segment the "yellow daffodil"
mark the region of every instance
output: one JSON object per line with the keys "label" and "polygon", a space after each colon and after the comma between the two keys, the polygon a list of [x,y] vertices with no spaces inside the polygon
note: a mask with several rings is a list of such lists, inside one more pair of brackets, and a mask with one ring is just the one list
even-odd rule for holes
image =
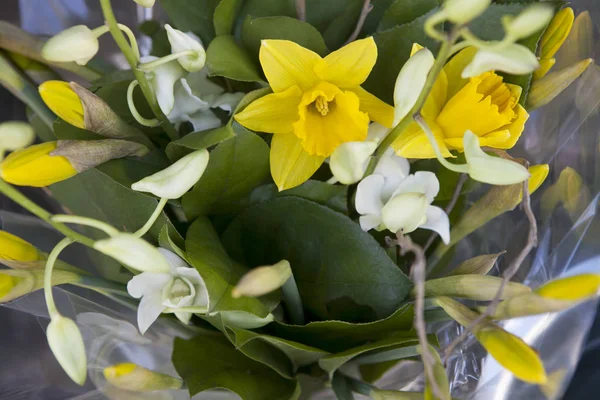
{"label": "yellow daffodil", "polygon": [[40,85],[38,90],[43,100],[52,111],[61,118],[70,124],[85,130],[84,110],[83,105],[78,95],[72,88],[68,82],[52,80],[54,81],[47,81]]}
{"label": "yellow daffodil", "polygon": [[[468,129],[479,138],[480,146],[507,149],[514,146],[522,132],[529,115],[519,103],[522,87],[503,82],[503,78],[494,72],[487,72],[469,79],[463,79],[460,74],[472,60],[478,49],[469,46],[456,55],[444,68],[438,77],[422,110],[422,114],[432,130],[444,157],[452,157],[450,150],[463,151],[463,136]],[[435,154],[426,136],[417,123],[412,123],[398,138],[392,145],[398,155],[408,158],[434,158]],[[413,54],[422,47],[415,44]]]}
{"label": "yellow daffodil", "polygon": [[260,51],[260,61],[267,79],[274,93],[256,100],[234,117],[240,124],[252,130],[273,133],[270,157],[271,173],[280,191],[300,185],[309,178],[341,143],[356,141],[363,141],[367,136],[369,121],[372,120],[390,128],[393,118],[394,109],[360,87],[366,80],[376,61],[377,47],[372,37],[353,42],[323,58],[317,54],[290,41],[280,40],[263,40]]}
{"label": "yellow daffodil", "polygon": [[559,11],[554,17],[543,34],[539,45],[540,51],[539,55],[540,59],[540,67],[534,73],[534,79],[539,79],[546,75],[549,70],[553,67],[556,61],[553,57],[560,48],[570,33],[574,20],[574,13],[572,8],[568,7]]}
{"label": "yellow daffodil", "polygon": [[43,258],[39,251],[34,246],[22,239],[5,231],[0,231],[0,260],[22,261],[26,262],[31,261],[37,261]]}

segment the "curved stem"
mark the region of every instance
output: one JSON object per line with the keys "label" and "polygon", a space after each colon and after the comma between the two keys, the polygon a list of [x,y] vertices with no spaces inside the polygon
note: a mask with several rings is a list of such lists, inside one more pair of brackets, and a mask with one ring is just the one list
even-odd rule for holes
{"label": "curved stem", "polygon": [[103,292],[107,292],[117,294],[124,296],[129,296],[127,290],[126,285],[118,283],[98,277],[92,276],[82,276],[79,282],[73,284],[74,285],[96,291]]}
{"label": "curved stem", "polygon": [[440,163],[448,169],[460,173],[468,173],[469,169],[468,164],[453,164],[447,161],[441,153],[441,151],[433,133],[424,119],[421,114],[417,114],[412,118],[417,122],[421,128],[425,133],[435,153],[436,157]]}
{"label": "curved stem", "polygon": [[151,70],[159,66],[182,57],[188,56],[192,56],[198,54],[193,50],[185,50],[175,53],[171,54],[149,62],[139,64],[138,69],[145,71]]}
{"label": "curved stem", "polygon": [[142,237],[144,235],[149,231],[156,221],[160,216],[164,208],[168,201],[168,198],[161,198],[156,208],[153,213],[143,227],[134,233],[134,236],[138,237]]}
{"label": "curved stem", "polygon": [[49,315],[50,315],[51,319],[59,315],[58,311],[55,304],[52,291],[52,273],[54,265],[57,259],[59,254],[68,246],[74,242],[71,238],[64,238],[57,244],[51,252],[48,258],[45,269],[44,280],[44,293]]}
{"label": "curved stem", "polygon": [[443,10],[433,15],[425,21],[424,28],[425,32],[431,37],[439,41],[444,42],[447,40],[446,35],[442,32],[439,31],[434,27],[438,24],[446,20],[446,15]]}
{"label": "curved stem", "polygon": [[140,53],[136,38],[134,34],[131,30],[130,28],[125,25],[118,23],[117,25],[120,30],[124,32],[127,35],[130,42],[130,45],[135,56],[138,61],[139,61],[140,57]]}
{"label": "curved stem", "polygon": [[132,70],[153,113],[161,123],[165,131],[172,140],[179,139],[179,134],[175,128],[170,122],[160,108],[157,101],[154,93],[143,71],[137,69],[138,59],[120,29],[112,8],[110,0],[99,0],[105,20],[115,41],[123,53],[132,69]]}
{"label": "curved stem", "polygon": [[157,118],[151,119],[146,119],[138,112],[133,99],[133,93],[134,89],[138,86],[139,82],[137,80],[133,80],[128,86],[127,95],[127,101],[129,109],[133,116],[136,121],[142,125],[148,127],[154,127],[159,126],[160,122]]}
{"label": "curved stem", "polygon": [[63,224],[52,220],[53,215],[33,202],[12,186],[0,179],[0,192],[27,210],[52,226],[58,231],[74,241],[85,245],[93,248],[94,240],[72,230]]}
{"label": "curved stem", "polygon": [[54,215],[51,219],[57,222],[78,224],[92,227],[103,231],[110,236],[118,235],[119,231],[108,224],[101,221],[86,217],[71,215]]}

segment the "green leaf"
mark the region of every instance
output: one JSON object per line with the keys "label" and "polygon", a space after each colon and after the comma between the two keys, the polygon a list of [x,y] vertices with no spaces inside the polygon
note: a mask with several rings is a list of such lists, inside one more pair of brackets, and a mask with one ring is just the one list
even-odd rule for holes
{"label": "green leaf", "polygon": [[336,319],[359,322],[372,321],[386,317],[393,313],[405,298],[411,286],[409,279],[402,273],[372,236],[361,230],[357,223],[345,216],[319,204],[296,197],[284,197],[253,206],[238,216],[224,234],[225,246],[233,257],[247,265],[270,265],[284,258],[290,262],[306,310],[319,319]]}
{"label": "green leaf", "polygon": [[185,241],[177,231],[173,227],[166,223],[161,230],[158,238],[160,247],[170,250],[191,265],[191,261],[188,256],[184,249],[185,247]]}
{"label": "green leaf", "polygon": [[418,345],[419,342],[415,332],[402,332],[393,335],[387,339],[367,344],[322,358],[318,362],[320,367],[328,373],[331,379],[336,370],[351,360],[363,354],[372,354],[380,350],[391,348],[395,349]]}
{"label": "green leaf", "polygon": [[276,198],[292,196],[299,197],[321,204],[341,213],[347,214],[347,197],[348,187],[344,185],[332,185],[325,182],[309,180],[297,187],[285,191],[279,192],[275,184],[269,184],[258,187],[250,194],[249,202],[253,205]]}
{"label": "green leaf", "polygon": [[277,305],[278,293],[271,294],[260,298],[243,297],[238,299],[232,299],[231,291],[239,279],[248,269],[231,260],[223,248],[218,236],[209,220],[205,218],[198,218],[190,227],[186,236],[186,251],[193,267],[198,271],[204,280],[208,289],[211,312],[224,311],[238,311],[250,313],[262,318],[267,316],[273,308]]}
{"label": "green leaf", "polygon": [[159,0],[167,15],[175,28],[184,32],[191,31],[200,37],[205,46],[212,41],[215,35],[213,23],[213,16],[216,8],[220,0]]}
{"label": "green leaf", "polygon": [[424,22],[430,16],[431,12],[420,17],[409,23],[395,27],[391,29],[377,33],[373,36],[377,45],[378,51],[378,55],[377,62],[363,86],[365,89],[387,103],[393,104],[393,92],[397,76],[401,68],[409,58],[411,49],[414,43],[418,43],[426,47],[436,54],[439,47],[439,43],[428,36],[424,31]]}
{"label": "green leaf", "polygon": [[318,30],[308,23],[292,18],[283,16],[254,18],[249,16],[244,21],[242,28],[242,36],[243,44],[254,57],[258,57],[260,47],[262,39],[275,39],[290,40],[323,56],[328,52],[325,42]]}
{"label": "green leaf", "polygon": [[181,158],[192,151],[211,147],[235,136],[230,125],[228,124],[217,128],[201,131],[191,133],[175,141],[171,142],[167,145],[166,152],[170,160],[177,160]]}
{"label": "green leaf", "polygon": [[250,82],[261,82],[262,78],[253,59],[249,56],[247,52],[236,43],[233,36],[228,35],[226,36],[220,36],[214,39],[210,44],[207,50],[206,59],[206,66],[209,72],[209,76],[221,76],[239,81]]}
{"label": "green leaf", "polygon": [[254,17],[281,16],[296,17],[295,0],[246,0],[244,6],[240,15],[245,16],[250,15]]}
{"label": "green leaf", "polygon": [[370,342],[384,339],[396,332],[406,331],[412,328],[414,315],[412,305],[404,305],[387,318],[378,321],[367,323],[352,323],[340,321],[323,321],[311,322],[304,326],[290,325],[276,321],[266,327],[267,331],[274,336],[281,338],[298,342],[334,353],[344,351]]}
{"label": "green leaf", "polygon": [[214,22],[215,32],[217,36],[226,35],[232,35],[237,14],[243,4],[243,0],[221,0],[215,10],[213,20]]}
{"label": "green leaf", "polygon": [[300,388],[297,381],[285,379],[268,367],[245,356],[222,336],[200,336],[188,341],[178,338],[175,341],[172,360],[177,372],[185,381],[191,396],[212,388],[224,388],[237,394],[244,400],[296,400],[300,394]]}
{"label": "green leaf", "polygon": [[332,388],[334,392],[337,399],[340,400],[354,400],[353,392],[349,382],[344,375],[338,373],[333,376],[332,382]]}
{"label": "green leaf", "polygon": [[365,35],[372,35],[376,31],[379,24],[385,13],[390,6],[395,0],[379,0],[372,2],[373,7],[371,11],[367,16],[365,20],[362,33]]}
{"label": "green leaf", "polygon": [[395,0],[385,12],[377,29],[381,31],[392,28],[396,26],[408,23],[436,8],[441,5],[441,0]]}
{"label": "green leaf", "polygon": [[244,128],[240,124],[234,123],[235,137],[220,143],[210,154],[210,159],[207,167],[202,177],[190,192],[185,195],[182,200],[184,210],[189,219],[202,215],[228,212],[238,207],[240,202],[244,198],[257,186],[266,180],[269,175],[269,147],[260,137]]}

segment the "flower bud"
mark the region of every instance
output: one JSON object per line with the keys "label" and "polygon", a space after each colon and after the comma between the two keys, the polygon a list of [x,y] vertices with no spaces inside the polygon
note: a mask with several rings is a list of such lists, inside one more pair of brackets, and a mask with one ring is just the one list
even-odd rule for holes
{"label": "flower bud", "polygon": [[282,260],[274,265],[257,267],[249,271],[240,279],[235,287],[232,291],[232,298],[238,298],[243,296],[252,297],[258,297],[271,292],[283,286],[292,275],[290,264],[287,260]]}
{"label": "flower bud", "polygon": [[527,101],[527,105],[529,110],[535,109],[543,106],[547,104],[555,98],[583,73],[593,61],[593,59],[585,59],[559,71],[553,72],[547,75],[542,78],[533,80]]}
{"label": "flower bud", "polygon": [[496,262],[499,257],[505,253],[505,251],[500,253],[494,254],[487,254],[474,257],[463,262],[449,272],[448,275],[466,275],[471,274],[486,275],[492,269]]}
{"label": "flower bud", "polygon": [[509,16],[504,17],[503,22],[505,31],[516,41],[528,37],[534,33],[539,31],[546,27],[554,15],[554,7],[547,4],[533,4],[527,8],[515,17]]}
{"label": "flower bud", "polygon": [[22,239],[5,231],[0,231],[0,261],[6,260],[15,261],[22,261],[27,262],[40,260],[44,258],[40,252],[34,246]]}
{"label": "flower bud", "polygon": [[[498,277],[471,274],[469,275],[462,275],[452,276],[436,279],[430,279],[425,282],[425,296],[429,297],[444,296],[462,298],[481,301],[490,301],[494,299],[502,284],[503,279]],[[519,283],[513,282],[508,282],[505,286],[500,299],[521,295],[532,291],[529,287]],[[411,293],[414,297],[415,290],[414,288]]]}
{"label": "flower bud", "polygon": [[409,192],[407,193],[402,193],[393,197],[390,201],[386,203],[382,210],[382,217],[383,223],[390,231],[395,232],[401,231],[404,233],[411,233],[426,221],[426,212],[429,202],[425,194]]}
{"label": "flower bud", "polygon": [[432,52],[425,48],[422,48],[409,58],[399,73],[395,83],[394,94],[394,119],[393,126],[396,126],[412,109],[421,93],[426,81],[429,72],[435,61]]}
{"label": "flower bud", "polygon": [[340,183],[348,185],[355,183],[362,179],[367,168],[371,156],[377,147],[377,143],[368,141],[362,142],[347,142],[340,145],[336,148],[330,157],[330,168],[333,175]]}
{"label": "flower bud", "polygon": [[590,193],[581,176],[577,171],[569,167],[565,167],[561,172],[557,181],[544,192],[541,200],[542,216],[544,219],[549,216],[556,206],[561,202],[571,217],[573,219],[577,218],[583,209],[589,205],[590,197]]}
{"label": "flower bud", "polygon": [[19,121],[7,121],[9,122],[0,123],[0,151],[3,150],[14,151],[28,146],[34,142],[35,138],[35,133],[32,127],[27,123]]}
{"label": "flower bud", "polygon": [[160,198],[175,199],[182,197],[188,191],[200,180],[207,166],[209,159],[209,152],[205,149],[201,149],[187,155],[165,169],[132,184],[131,188],[136,191],[148,192]]}
{"label": "flower bud", "polygon": [[[244,329],[257,329],[262,327],[268,324],[274,320],[274,316],[271,312],[266,316],[262,318],[254,314],[242,311],[219,311],[218,313],[221,317],[225,325],[239,328]],[[214,313],[210,315],[217,314]]]}
{"label": "flower bud", "polygon": [[43,101],[54,113],[67,122],[72,125],[82,129],[86,129],[84,117],[84,110],[83,105],[79,97],[67,82],[53,80],[42,83],[38,89]]}
{"label": "flower bud", "polygon": [[183,32],[173,28],[169,24],[165,24],[165,28],[167,32],[168,39],[171,45],[171,49],[172,53],[175,53],[192,50],[195,54],[178,57],[178,61],[184,69],[190,72],[196,72],[201,70],[204,66],[206,58],[206,54],[204,49],[199,41]]}
{"label": "flower bud", "polygon": [[155,3],[155,0],[133,0],[138,4],[142,6],[142,7],[149,8],[153,7]]}
{"label": "flower bud", "polygon": [[536,56],[525,46],[518,44],[511,44],[498,49],[480,49],[471,62],[462,72],[462,78],[469,78],[477,76],[489,71],[500,71],[515,75],[521,75],[531,73],[539,67],[539,62]]}
{"label": "flower bud", "polygon": [[81,386],[85,383],[87,375],[87,360],[84,343],[79,329],[74,321],[59,314],[52,317],[46,332],[49,345],[52,352],[63,369],[72,380]]}
{"label": "flower bud", "polygon": [[373,388],[370,393],[370,398],[373,400],[424,400],[425,398],[423,392],[408,392],[392,390],[382,390]]}
{"label": "flower bud", "polygon": [[85,65],[96,55],[99,49],[99,44],[98,39],[95,33],[85,25],[78,25],[67,29],[50,38],[44,45],[41,51],[42,58],[52,62],[75,62],[80,65]]}
{"label": "flower bud", "polygon": [[448,20],[456,24],[464,24],[476,18],[484,12],[491,4],[491,0],[446,0],[443,5],[444,10]]}
{"label": "flower bud", "polygon": [[[8,302],[43,288],[44,273],[44,269],[19,270],[9,269],[0,269],[0,304]],[[58,285],[78,282],[81,278],[78,274],[72,272],[59,270],[53,270],[51,285]]]}
{"label": "flower bud", "polygon": [[509,185],[519,183],[525,181],[530,175],[527,169],[521,165],[513,161],[488,155],[479,147],[479,138],[470,131],[466,131],[463,138],[463,143],[464,151],[469,170],[468,172],[470,177],[478,181],[495,185]]}
{"label": "flower bud", "polygon": [[125,265],[142,272],[147,272],[168,273],[170,270],[169,262],[165,257],[158,249],[147,242],[131,234],[125,233],[121,233],[110,238],[97,241],[93,244],[95,249],[115,259]]}
{"label": "flower bud", "polygon": [[107,381],[111,384],[121,389],[137,392],[143,392],[161,390],[178,389],[182,388],[183,384],[182,380],[169,375],[152,371],[138,365],[131,363],[122,363],[104,368],[103,374]]}
{"label": "flower bud", "polygon": [[560,48],[570,33],[574,20],[574,13],[572,8],[568,7],[563,9],[562,9],[555,15],[543,35],[540,41],[540,58],[545,59],[552,58]]}

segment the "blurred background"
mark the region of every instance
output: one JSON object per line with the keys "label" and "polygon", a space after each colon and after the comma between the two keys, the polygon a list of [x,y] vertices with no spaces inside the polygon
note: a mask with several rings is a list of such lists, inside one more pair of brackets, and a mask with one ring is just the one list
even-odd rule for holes
{"label": "blurred background", "polygon": [[[0,307],[0,400],[37,399],[43,400],[64,399],[101,399],[101,395],[96,392],[89,379],[86,386],[80,388],[68,378],[54,359],[48,348],[44,331],[47,322],[42,318],[7,307]],[[593,143],[590,150],[582,154],[582,144],[571,137],[562,137],[556,132],[552,133],[545,132],[557,128],[558,124],[553,120],[568,100],[558,101],[554,106],[532,115],[532,127],[527,129],[537,131],[521,144],[522,148],[517,150],[532,156],[535,162],[553,162],[550,181],[555,181],[564,166],[580,166],[579,172],[590,186],[591,194],[598,193],[600,176],[598,157],[598,135],[600,120],[597,115],[600,91],[585,95],[593,100],[588,114],[575,125],[573,134],[583,130],[592,137],[583,143]],[[97,0],[1,0],[0,5],[0,18],[15,24],[36,35],[50,36],[70,26],[82,23],[94,27],[103,23]],[[563,399],[600,399],[600,319],[597,315],[588,336],[583,353],[573,378],[564,395]],[[58,239],[48,230],[24,216],[15,219],[15,214],[26,214],[8,199],[0,197],[0,228],[10,227],[13,233],[21,228],[24,239],[28,236],[45,237],[46,241],[38,246],[48,251]],[[113,1],[118,21],[129,26],[138,34],[137,26],[144,20],[165,18],[158,5],[152,10],[140,8],[132,1]],[[11,120],[25,120],[25,107],[7,91],[0,87],[0,121]],[[596,39],[600,30],[600,0],[574,0],[570,3],[577,13],[586,10],[590,13]],[[101,56],[113,65],[120,67],[126,64],[109,34],[101,38]],[[25,189],[27,195],[52,212],[59,212],[59,206],[41,189]],[[583,244],[583,252],[586,245],[595,254],[600,246],[599,235],[592,234],[593,240]],[[593,40],[591,50],[596,62],[600,62],[600,41]],[[148,53],[151,44],[148,37],[140,37],[141,53]],[[596,66],[592,64],[593,70],[587,78],[598,85],[600,75]],[[585,87],[571,88],[570,99],[577,99],[577,90],[584,91]],[[555,149],[555,154],[551,161],[544,159],[548,148]],[[79,265],[88,261],[80,258],[74,264]],[[591,162],[586,162],[585,157],[592,157]],[[598,218],[593,224],[598,228]],[[81,257],[75,253],[72,257]],[[572,60],[562,60],[568,63]]]}

